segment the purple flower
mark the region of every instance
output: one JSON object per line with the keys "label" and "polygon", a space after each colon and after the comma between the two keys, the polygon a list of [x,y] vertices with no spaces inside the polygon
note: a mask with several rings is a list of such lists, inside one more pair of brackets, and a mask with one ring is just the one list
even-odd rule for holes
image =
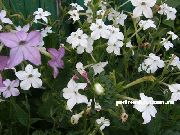
{"label": "purple flower", "polygon": [[49,66],[53,68],[53,74],[54,78],[56,78],[59,72],[58,68],[62,68],[60,69],[64,68],[64,63],[62,59],[64,57],[65,53],[65,49],[62,47],[57,50],[53,48],[49,48],[48,51],[51,55],[52,57],[53,58],[49,61],[48,62]]}
{"label": "purple flower", "polygon": [[3,85],[5,85],[0,87],[0,92],[3,92],[3,97],[6,98],[10,97],[11,96],[18,96],[20,93],[18,89],[17,88],[19,85],[19,81],[17,80],[10,81],[9,79],[5,79],[7,80],[3,81]]}
{"label": "purple flower", "polygon": [[0,56],[0,72],[2,69],[3,71],[5,67],[6,68],[7,67],[7,63],[9,59],[7,56]]}
{"label": "purple flower", "polygon": [[19,64],[24,60],[28,60],[31,62],[36,65],[40,65],[41,63],[41,58],[39,50],[37,46],[39,45],[41,39],[41,35],[40,32],[36,31],[33,31],[29,33],[27,33],[23,31],[18,31],[20,32],[12,33],[14,32],[0,33],[0,41],[6,46],[12,49],[10,51],[10,56],[7,67],[10,68],[14,67]]}
{"label": "purple flower", "polygon": [[0,73],[0,87],[4,86],[3,83],[2,77]]}

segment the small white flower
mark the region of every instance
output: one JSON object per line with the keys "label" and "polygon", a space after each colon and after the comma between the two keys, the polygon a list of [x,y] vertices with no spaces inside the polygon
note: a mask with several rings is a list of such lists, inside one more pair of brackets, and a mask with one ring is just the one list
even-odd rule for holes
{"label": "small white flower", "polygon": [[11,96],[18,96],[20,93],[18,89],[17,88],[19,85],[19,80],[15,80],[11,81],[9,79],[5,79],[7,80],[3,81],[3,86],[0,86],[0,92],[2,92],[4,98],[9,98]]}
{"label": "small white flower", "polygon": [[47,28],[43,28],[41,31],[42,38],[43,37],[45,37],[49,34],[47,33],[52,33],[52,29],[51,31],[52,27],[45,27]]}
{"label": "small white flower", "polygon": [[47,11],[43,11],[43,9],[42,8],[38,8],[38,11],[36,11],[32,14],[35,15],[35,19],[34,22],[37,23],[37,20],[41,19],[47,23],[48,23],[48,21],[47,17],[51,15],[51,13]]}
{"label": "small white flower", "polygon": [[180,100],[180,84],[170,84],[172,85],[168,85],[169,89],[172,93],[170,101],[171,100],[172,101],[176,101]]}
{"label": "small white flower", "polygon": [[100,95],[104,94],[105,89],[104,89],[100,83],[95,83],[94,86],[95,93],[98,95]]}
{"label": "small white flower", "polygon": [[165,47],[166,51],[170,50],[169,49],[174,47],[174,46],[171,42],[164,38],[163,37],[161,42],[159,43],[163,44],[161,45]]}
{"label": "small white flower", "polygon": [[155,22],[149,19],[147,20],[142,20],[139,22],[139,26],[144,28],[142,29],[145,30],[149,28],[156,28],[156,25],[153,23]]}
{"label": "small white flower", "polygon": [[171,35],[173,41],[174,40],[178,38],[178,37],[174,32],[170,31],[166,33],[170,35]]}
{"label": "small white flower", "polygon": [[91,32],[92,30],[91,37],[94,41],[95,40],[100,39],[100,37],[107,39],[109,38],[110,32],[108,29],[108,25],[107,27],[102,20],[103,19],[96,19],[96,23],[92,23],[90,27]]}
{"label": "small white flower", "polygon": [[153,17],[153,13],[151,9],[152,6],[153,8],[154,4],[155,6],[156,0],[131,0],[132,5],[136,7],[135,8],[133,11],[133,17],[135,18],[139,17],[143,14],[146,18],[151,18]]}
{"label": "small white flower", "polygon": [[87,6],[91,1],[92,0],[84,0],[84,5]]}
{"label": "small white flower", "polygon": [[82,54],[84,51],[84,50],[88,53],[92,53],[93,49],[93,45],[94,41],[92,38],[89,38],[87,39],[88,43],[87,47],[82,46],[78,46],[77,48],[77,52],[78,54]]}
{"label": "small white flower", "polygon": [[100,104],[96,102],[95,103],[95,109],[96,111],[100,111],[102,108]]}
{"label": "small white flower", "polygon": [[41,75],[38,71],[38,69],[33,69],[33,66],[29,64],[25,67],[25,71],[19,71],[15,73],[19,80],[21,80],[21,81],[20,85],[21,89],[25,90],[29,90],[31,86],[34,88],[40,88],[42,85],[42,80],[40,78]]}
{"label": "small white flower", "polygon": [[73,10],[81,11],[85,9],[84,8],[76,3],[71,3],[70,5],[72,6]]}
{"label": "small white flower", "polygon": [[30,27],[30,25],[28,24],[24,26],[23,27],[19,26],[16,27],[16,31],[21,31],[28,32]]}
{"label": "small white flower", "polygon": [[104,67],[109,63],[107,62],[100,62],[96,64],[92,66],[92,67],[94,71],[94,75],[100,74],[100,73],[104,71]]}
{"label": "small white flower", "polygon": [[143,124],[146,124],[150,122],[151,121],[151,117],[155,117],[155,116],[157,112],[156,108],[153,106],[154,105],[149,103],[154,101],[152,97],[148,97],[143,94],[145,93],[140,93],[140,98],[142,99],[138,101],[147,102],[147,104],[136,104],[132,107],[138,110],[140,112],[142,112],[142,117],[144,120]]}
{"label": "small white flower", "polygon": [[73,19],[74,22],[80,19],[79,14],[80,13],[76,10],[71,10],[67,13],[70,14],[70,18]]}
{"label": "small white flower", "polygon": [[6,18],[6,11],[5,10],[1,10],[0,13],[0,21],[1,19],[2,23],[13,24],[11,20],[8,18]]}
{"label": "small white flower", "polygon": [[106,50],[108,53],[112,53],[112,52],[116,55],[121,55],[120,49],[121,49],[122,46],[123,48],[123,42],[121,41],[117,41],[117,42],[113,44],[113,45],[108,43],[108,48],[107,46]]}
{"label": "small white flower", "polygon": [[67,108],[71,111],[76,104],[84,103],[88,104],[88,100],[86,96],[85,95],[81,95],[78,91],[81,89],[85,89],[87,85],[87,83],[76,83],[72,78],[68,83],[67,87],[63,89],[63,97],[68,100],[67,103]]}
{"label": "small white flower", "polygon": [[160,5],[160,10],[157,12],[162,15],[166,15],[167,16],[167,20],[175,20],[177,11],[175,8],[169,7],[166,3],[162,3],[164,4]]}
{"label": "small white flower", "polygon": [[148,73],[153,73],[157,71],[159,67],[160,68],[163,68],[165,64],[164,65],[164,61],[159,58],[161,57],[154,55],[156,54],[150,53],[148,58],[144,60],[144,61],[141,65],[140,63],[140,67],[138,69],[139,73],[141,71],[146,71]]}
{"label": "small white flower", "polygon": [[101,117],[101,118],[96,120],[96,122],[100,127],[101,132],[105,127],[111,126],[110,125],[110,120],[108,119],[103,118],[105,117]]}
{"label": "small white flower", "polygon": [[74,126],[74,124],[78,124],[79,119],[83,116],[82,115],[81,113],[77,114],[76,114],[71,117],[71,122]]}
{"label": "small white flower", "polygon": [[175,56],[175,57],[170,64],[171,66],[176,67],[180,70],[180,61],[179,57]]}

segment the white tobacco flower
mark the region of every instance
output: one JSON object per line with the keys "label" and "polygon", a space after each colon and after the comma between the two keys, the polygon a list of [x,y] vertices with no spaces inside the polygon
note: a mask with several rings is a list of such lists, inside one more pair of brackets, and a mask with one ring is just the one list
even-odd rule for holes
{"label": "white tobacco flower", "polygon": [[123,42],[121,41],[117,41],[117,42],[113,44],[113,45],[108,43],[108,47],[106,49],[107,52],[110,53],[114,53],[116,55],[121,55],[121,54],[120,50],[122,46],[123,48]]}
{"label": "white tobacco flower", "polygon": [[143,103],[141,104],[136,104],[132,107],[134,108],[138,110],[138,111],[142,113],[142,117],[144,120],[143,124],[146,124],[150,122],[151,121],[151,117],[155,117],[155,116],[157,112],[156,108],[153,106],[154,105],[149,103],[154,101],[152,97],[148,97],[143,94],[145,93],[140,93],[140,98],[142,99],[138,101]]}
{"label": "white tobacco flower", "polygon": [[180,84],[170,84],[172,85],[168,85],[169,89],[172,93],[170,101],[171,100],[172,101],[176,101],[180,100]]}
{"label": "white tobacco flower", "polygon": [[46,37],[48,34],[54,32],[50,29],[52,29],[52,27],[48,27],[41,29],[41,33],[42,37]]}
{"label": "white tobacco flower", "polygon": [[87,83],[76,83],[72,78],[68,83],[67,87],[63,89],[63,97],[68,100],[67,102],[67,106],[68,110],[70,110],[71,111],[76,104],[84,103],[88,104],[88,100],[86,96],[85,95],[81,95],[79,92],[80,89],[85,89],[87,85]]}
{"label": "white tobacco flower", "polygon": [[174,32],[170,31],[166,33],[170,35],[171,35],[173,41],[174,40],[178,38],[178,37]]}
{"label": "white tobacco flower", "polygon": [[141,16],[142,15],[143,15],[147,18],[151,18],[153,17],[153,13],[151,7],[153,7],[155,5],[156,1],[157,0],[131,0],[132,5],[136,7],[135,8],[133,11],[133,17],[136,18]]}
{"label": "white tobacco flower", "polygon": [[92,0],[84,0],[84,5],[87,6],[91,1]]}
{"label": "white tobacco flower", "polygon": [[144,71],[146,71],[148,73],[155,73],[159,68],[163,68],[165,64],[164,65],[164,61],[159,58],[161,57],[154,55],[156,54],[150,53],[147,59],[146,58],[142,64],[140,64],[140,67],[138,69],[139,72]]}
{"label": "white tobacco flower", "polygon": [[38,8],[38,11],[36,11],[32,14],[35,15],[35,20],[34,21],[36,24],[38,20],[41,19],[45,22],[48,23],[48,21],[47,17],[51,15],[51,13],[47,11],[43,11],[43,9],[42,8]]}
{"label": "white tobacco flower", "polygon": [[74,23],[75,22],[80,19],[79,14],[80,13],[76,10],[71,10],[67,13],[70,14],[70,18],[73,19]]}
{"label": "white tobacco flower", "polygon": [[79,119],[83,116],[82,115],[81,113],[77,114],[76,114],[71,117],[71,122],[74,126],[74,124],[78,124]]}
{"label": "white tobacco flower", "polygon": [[7,80],[3,81],[3,86],[0,86],[0,92],[2,92],[4,98],[9,98],[11,96],[18,96],[20,93],[18,89],[17,88],[19,85],[19,80],[15,80],[11,81],[9,79],[5,79]]}
{"label": "white tobacco flower", "polygon": [[175,20],[177,11],[175,8],[169,7],[166,3],[162,3],[164,4],[160,5],[160,10],[157,12],[162,15],[166,15],[167,16],[167,20]]}
{"label": "white tobacco flower", "polygon": [[179,57],[175,56],[171,63],[170,64],[171,66],[176,67],[180,70],[180,61]]}
{"label": "white tobacco flower", "polygon": [[2,23],[11,24],[13,24],[11,20],[8,18],[6,18],[6,11],[5,10],[1,10],[0,13],[0,19]]}
{"label": "white tobacco flower", "polygon": [[156,25],[153,23],[155,22],[149,19],[147,20],[142,20],[139,22],[139,26],[143,28],[143,30],[145,30],[149,28],[155,28],[156,30]]}
{"label": "white tobacco flower", "polygon": [[93,45],[94,41],[92,38],[89,38],[87,39],[88,43],[87,47],[82,46],[78,46],[77,49],[77,53],[80,54],[81,54],[85,51],[88,53],[92,53],[93,49]]}
{"label": "white tobacco flower", "polygon": [[110,125],[110,120],[108,119],[103,118],[105,117],[101,117],[101,118],[96,120],[96,122],[100,127],[101,132],[105,127],[111,126]]}
{"label": "white tobacco flower", "polygon": [[76,3],[71,3],[70,5],[72,6],[73,10],[81,11],[85,9],[84,8]]}
{"label": "white tobacco flower", "polygon": [[174,46],[171,42],[164,38],[163,37],[161,42],[160,42],[162,45],[162,47],[163,45],[167,52],[171,47],[172,49]]}
{"label": "white tobacco flower", "polygon": [[110,32],[108,29],[108,26],[105,25],[102,19],[96,19],[96,23],[92,23],[90,27],[91,32],[92,30],[91,37],[94,41],[95,40],[100,39],[100,37],[107,39],[109,38]]}
{"label": "white tobacco flower", "polygon": [[94,75],[100,74],[100,73],[104,71],[104,67],[109,63],[107,62],[100,62],[96,64],[92,66],[92,67],[94,71]]}
{"label": "white tobacco flower", "polygon": [[95,103],[95,110],[99,112],[99,110],[100,112],[102,108],[100,104],[96,102]]}
{"label": "white tobacco flower", "polygon": [[34,88],[38,88],[42,87],[42,80],[40,78],[41,75],[38,71],[38,69],[33,69],[33,66],[29,64],[25,67],[25,71],[19,71],[14,74],[18,77],[19,81],[20,79],[21,81],[20,85],[21,89],[25,90],[29,90],[31,86]]}

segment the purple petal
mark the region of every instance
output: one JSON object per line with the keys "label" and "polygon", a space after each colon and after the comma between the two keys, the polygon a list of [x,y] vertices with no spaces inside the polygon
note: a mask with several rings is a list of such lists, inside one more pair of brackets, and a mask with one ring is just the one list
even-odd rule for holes
{"label": "purple petal", "polygon": [[10,52],[10,57],[8,62],[7,67],[10,68],[14,67],[19,64],[23,61],[23,53],[21,48],[17,47],[13,48],[12,48]]}
{"label": "purple petal", "polygon": [[41,56],[39,51],[37,47],[33,47],[27,46],[23,48],[21,49],[23,49],[24,59],[27,60],[28,60],[32,63],[36,65],[40,65],[41,63]]}
{"label": "purple petal", "polygon": [[9,32],[7,33],[0,33],[0,42],[1,42],[6,46],[10,48],[13,48],[19,45],[19,40],[16,35],[15,33]]}
{"label": "purple petal", "polygon": [[28,35],[29,34],[23,31],[19,31],[17,32],[16,33],[17,38],[18,36],[19,41],[26,41]]}
{"label": "purple petal", "polygon": [[53,60],[49,60],[51,61],[48,61],[49,66],[52,67],[53,71],[53,77],[56,78],[58,76],[59,72],[58,68],[57,67],[57,63]]}
{"label": "purple petal", "polygon": [[11,86],[12,87],[18,87],[19,85],[19,80],[13,80]]}
{"label": "purple petal", "polygon": [[29,33],[27,38],[26,41],[27,41],[26,46],[38,46],[41,40],[41,33],[37,31],[33,31]]}
{"label": "purple petal", "polygon": [[18,89],[16,88],[11,88],[10,92],[11,90],[11,95],[14,96],[18,96],[20,93]]}
{"label": "purple petal", "polygon": [[64,62],[60,59],[59,59],[55,62],[57,63],[57,67],[62,68],[63,70],[64,66]]}
{"label": "purple petal", "polygon": [[0,70],[3,70],[7,65],[7,63],[9,59],[7,56],[0,56]]}
{"label": "purple petal", "polygon": [[3,79],[0,73],[0,87],[1,87],[5,86],[3,84]]}
{"label": "purple petal", "polygon": [[53,57],[57,58],[59,54],[57,50],[53,48],[49,48],[48,51]]}
{"label": "purple petal", "polygon": [[7,90],[3,92],[3,97],[6,98],[10,97],[11,96],[11,92]]}
{"label": "purple petal", "polygon": [[65,53],[65,49],[62,47],[58,49],[59,55],[60,58],[64,57]]}

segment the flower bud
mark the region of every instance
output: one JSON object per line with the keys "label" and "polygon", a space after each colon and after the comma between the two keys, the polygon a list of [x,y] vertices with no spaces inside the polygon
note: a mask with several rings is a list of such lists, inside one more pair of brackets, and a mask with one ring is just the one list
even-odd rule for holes
{"label": "flower bud", "polygon": [[82,117],[82,114],[76,114],[72,116],[71,118],[71,122],[74,126],[74,124],[78,124],[79,119]]}
{"label": "flower bud", "polygon": [[94,85],[94,89],[97,95],[102,95],[103,94],[105,90],[104,89],[100,83],[95,83]]}

